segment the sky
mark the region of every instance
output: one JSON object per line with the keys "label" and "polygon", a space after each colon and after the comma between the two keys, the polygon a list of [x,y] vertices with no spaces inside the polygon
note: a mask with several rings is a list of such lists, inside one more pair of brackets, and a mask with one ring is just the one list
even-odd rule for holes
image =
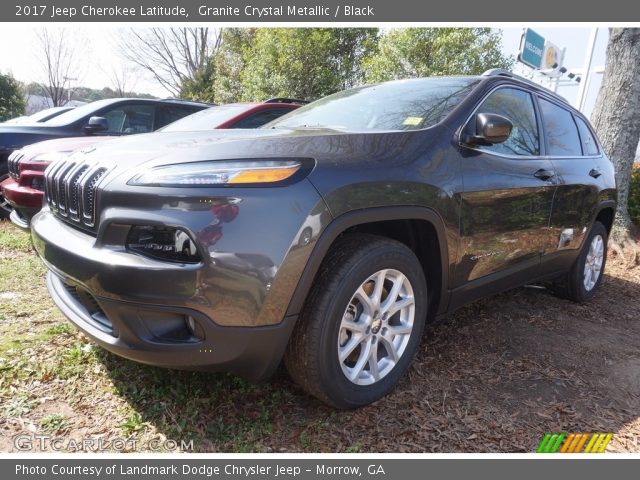
{"label": "sky", "polygon": [[[68,26],[58,25],[53,28],[65,28],[74,44],[81,68],[74,76],[78,85],[94,88],[113,87],[113,83],[109,78],[109,71],[123,68],[124,63],[117,51],[118,39],[122,37],[122,30],[114,26],[86,26],[74,25]],[[24,82],[41,81],[44,72],[39,61],[36,34],[37,26],[4,23],[0,29],[0,72],[11,73],[18,79]],[[583,68],[591,27],[550,27],[542,28],[534,27],[535,31],[561,48],[566,48],[565,65],[569,71]],[[130,89],[139,92],[161,97],[170,96],[149,76],[141,72],[135,75],[135,79]],[[519,48],[522,28],[503,28],[503,50],[507,54],[516,56]],[[604,66],[606,44],[608,35],[607,28],[599,28],[592,67]],[[589,116],[593,107],[602,75],[593,74],[588,93],[584,113]],[[578,86],[575,82],[572,86],[559,87],[558,93],[564,96],[573,104],[578,93]],[[514,72],[527,75],[531,72],[529,68],[517,63]]]}

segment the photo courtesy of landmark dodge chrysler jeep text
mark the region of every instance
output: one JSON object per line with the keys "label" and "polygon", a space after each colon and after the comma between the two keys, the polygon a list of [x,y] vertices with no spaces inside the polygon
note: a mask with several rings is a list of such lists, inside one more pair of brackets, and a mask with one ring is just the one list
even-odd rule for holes
{"label": "photo courtesy of landmark dodge chrysler jeep text", "polygon": [[32,219],[33,244],[48,267],[47,284],[52,297],[71,321],[105,349],[132,360],[163,367],[231,371],[256,381],[271,374],[283,358],[292,377],[310,393],[340,409],[370,404],[390,391],[407,369],[422,338],[424,324],[471,301],[531,282],[547,282],[557,294],[578,302],[589,300],[601,284],[616,201],[614,171],[586,119],[556,94],[504,71],[494,70],[480,76],[413,79],[355,88],[318,100],[256,130],[151,133],[101,143],[91,152],[78,152],[51,165],[45,173],[46,207]]}

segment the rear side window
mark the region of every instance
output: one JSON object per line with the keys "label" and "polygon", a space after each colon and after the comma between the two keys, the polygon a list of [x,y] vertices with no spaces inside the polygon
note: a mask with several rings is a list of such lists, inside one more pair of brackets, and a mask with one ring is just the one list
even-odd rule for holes
{"label": "rear side window", "polygon": [[163,106],[158,109],[158,115],[157,124],[156,128],[161,128],[182,118],[196,112],[196,110],[174,106]]}
{"label": "rear side window", "polygon": [[246,129],[257,128],[279,117],[292,110],[284,108],[272,108],[274,109],[263,110],[249,116],[232,125],[230,128],[239,128]]}
{"label": "rear side window", "polygon": [[488,146],[482,146],[483,150],[511,156],[536,156],[540,154],[538,129],[533,102],[531,95],[523,90],[511,88],[501,88],[490,94],[483,102],[477,110],[478,113],[491,113],[504,116],[512,122],[513,128],[510,136],[505,142]]}
{"label": "rear side window", "polygon": [[598,147],[592,132],[590,128],[586,124],[580,117],[574,117],[577,124],[580,135],[582,142],[584,154],[590,156],[598,155],[599,153]]}
{"label": "rear side window", "polygon": [[553,156],[582,156],[582,147],[576,124],[573,119],[573,115],[567,110],[541,98],[540,97],[539,101],[548,149],[548,155]]}

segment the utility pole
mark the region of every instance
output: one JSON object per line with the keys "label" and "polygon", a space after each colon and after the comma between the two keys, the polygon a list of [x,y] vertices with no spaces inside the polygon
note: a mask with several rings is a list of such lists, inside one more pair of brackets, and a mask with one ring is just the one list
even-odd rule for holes
{"label": "utility pole", "polygon": [[592,72],[591,69],[592,60],[598,33],[598,28],[594,27],[591,31],[586,54],[582,80],[579,85],[579,89],[576,100],[576,108],[581,112],[585,103]]}
{"label": "utility pole", "polygon": [[70,82],[72,81],[76,81],[79,79],[65,76],[64,79],[66,83],[67,81],[67,86],[68,100],[67,104],[69,104],[71,101],[71,93]]}

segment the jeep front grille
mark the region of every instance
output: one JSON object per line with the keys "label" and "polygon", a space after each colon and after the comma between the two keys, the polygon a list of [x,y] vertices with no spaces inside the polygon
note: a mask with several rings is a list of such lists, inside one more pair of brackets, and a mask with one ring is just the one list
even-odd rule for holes
{"label": "jeep front grille", "polygon": [[106,168],[96,165],[92,165],[71,160],[66,160],[53,163],[45,172],[45,187],[47,202],[52,212],[61,219],[82,228],[94,230],[96,222],[96,192],[100,181],[107,172]]}
{"label": "jeep front grille", "polygon": [[19,162],[25,155],[19,150],[15,150],[17,151],[12,152],[8,158],[8,170],[11,177],[17,180],[19,177]]}

